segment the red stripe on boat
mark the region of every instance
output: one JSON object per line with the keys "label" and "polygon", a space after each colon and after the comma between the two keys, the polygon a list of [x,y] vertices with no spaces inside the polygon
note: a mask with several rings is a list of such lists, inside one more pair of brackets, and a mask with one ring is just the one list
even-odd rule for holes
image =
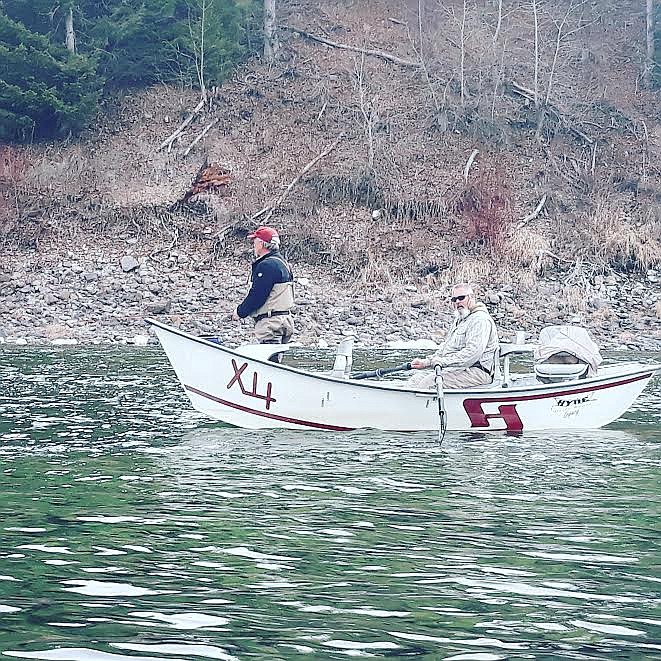
{"label": "red stripe on boat", "polygon": [[351,431],[356,428],[338,426],[296,419],[271,413],[260,411],[222,399],[212,395],[188,385],[184,385],[186,389],[199,395],[226,406],[248,413],[258,416],[298,425],[320,429],[336,431]]}
{"label": "red stripe on boat", "polygon": [[653,375],[653,371],[645,374],[640,375],[626,379],[617,382],[583,387],[560,392],[549,392],[530,395],[525,395],[506,397],[491,397],[483,394],[484,391],[477,393],[475,397],[466,396],[465,399],[478,399],[482,402],[508,402],[527,401],[541,399],[561,397],[611,388],[629,384],[641,380],[649,378]]}
{"label": "red stripe on boat", "polygon": [[[477,401],[481,403],[492,403],[529,401],[540,399],[549,399],[605,389],[621,386],[652,377],[653,371],[644,374],[617,382],[583,387],[559,392],[548,392],[530,395],[524,395],[505,397],[500,396],[494,397],[484,396],[484,391],[475,393],[474,398],[464,391],[464,406],[466,400]],[[212,395],[189,385],[183,385],[187,390],[223,405],[254,415],[287,423],[320,429],[336,431],[351,431],[356,428],[332,425],[296,419],[267,412],[256,410]],[[436,393],[430,393],[431,397]]]}

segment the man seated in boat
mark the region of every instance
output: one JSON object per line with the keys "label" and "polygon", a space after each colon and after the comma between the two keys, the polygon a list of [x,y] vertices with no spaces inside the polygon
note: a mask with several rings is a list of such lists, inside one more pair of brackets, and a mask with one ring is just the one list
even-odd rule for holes
{"label": "man seated in boat", "polygon": [[294,306],[293,275],[288,264],[279,252],[280,240],[278,233],[274,228],[262,226],[247,236],[253,241],[253,250],[256,258],[252,265],[251,287],[245,298],[237,308],[233,316],[237,320],[251,316],[255,322],[254,333],[259,343],[288,343],[294,332],[294,324],[290,309]]}
{"label": "man seated in boat", "polygon": [[[473,289],[466,283],[453,286],[450,301],[454,311],[454,321],[447,338],[442,347],[436,353],[425,358],[416,358],[410,362],[413,369],[428,369],[439,365],[442,369],[442,382],[444,387],[449,389],[481,386],[492,383],[495,367],[496,354],[499,342],[496,326],[485,305],[477,301]],[[415,373],[409,380],[409,384],[418,388],[433,388],[435,373]]]}

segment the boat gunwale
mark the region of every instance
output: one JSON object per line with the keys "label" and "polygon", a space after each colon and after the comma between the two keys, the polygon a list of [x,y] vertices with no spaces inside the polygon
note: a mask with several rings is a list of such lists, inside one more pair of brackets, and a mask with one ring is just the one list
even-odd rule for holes
{"label": "boat gunwale", "polygon": [[[552,392],[559,389],[564,390],[572,386],[580,386],[582,390],[590,390],[589,386],[603,384],[610,381],[637,376],[653,378],[657,373],[661,373],[661,367],[653,364],[647,365],[635,362],[620,363],[625,368],[616,374],[608,375],[598,375],[581,379],[574,379],[548,384],[539,383],[520,387],[512,387],[453,389],[445,393],[446,397],[450,395],[500,399],[504,396],[510,398],[519,394]],[[243,359],[252,361],[262,365],[324,381],[340,384],[386,391],[406,393],[436,398],[437,394],[435,390],[415,389],[407,389],[392,383],[365,381],[335,377],[331,375],[312,372],[295,367],[257,358],[243,354],[222,344],[204,339],[147,317],[146,322],[167,332]],[[605,366],[610,369],[618,366],[618,364]]]}

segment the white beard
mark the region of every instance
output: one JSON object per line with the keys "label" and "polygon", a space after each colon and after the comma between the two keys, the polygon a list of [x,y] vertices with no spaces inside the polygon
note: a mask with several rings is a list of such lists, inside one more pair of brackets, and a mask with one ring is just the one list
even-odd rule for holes
{"label": "white beard", "polygon": [[460,308],[455,310],[454,315],[455,321],[459,321],[464,319],[468,316],[469,312],[470,311],[464,308]]}

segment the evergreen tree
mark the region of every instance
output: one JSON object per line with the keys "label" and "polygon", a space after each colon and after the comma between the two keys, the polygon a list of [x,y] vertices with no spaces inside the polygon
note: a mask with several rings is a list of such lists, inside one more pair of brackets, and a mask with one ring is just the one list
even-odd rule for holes
{"label": "evergreen tree", "polygon": [[46,36],[34,32],[0,12],[0,139],[8,141],[21,141],[61,136],[77,131],[84,127],[96,111],[103,81],[97,76],[95,62],[89,58],[68,53],[64,47],[52,44]]}
{"label": "evergreen tree", "polygon": [[[199,83],[195,65],[200,59],[200,46],[204,35],[204,58],[209,84],[219,83],[245,52],[243,27],[251,2],[240,3],[234,0],[125,0],[109,7],[109,13],[89,20],[85,37],[100,53],[100,69],[111,84],[120,86],[158,82],[178,82],[188,85]],[[202,23],[203,6],[204,10],[204,27]]]}
{"label": "evergreen tree", "polygon": [[[80,0],[75,3],[69,0],[54,3],[50,0],[0,0],[0,140],[26,140],[60,136],[79,130],[95,113],[101,90],[105,89],[163,82],[206,87],[220,83],[246,51],[245,26],[255,5],[255,0]],[[75,34],[75,52],[70,38],[70,53],[65,49],[67,19]]]}

